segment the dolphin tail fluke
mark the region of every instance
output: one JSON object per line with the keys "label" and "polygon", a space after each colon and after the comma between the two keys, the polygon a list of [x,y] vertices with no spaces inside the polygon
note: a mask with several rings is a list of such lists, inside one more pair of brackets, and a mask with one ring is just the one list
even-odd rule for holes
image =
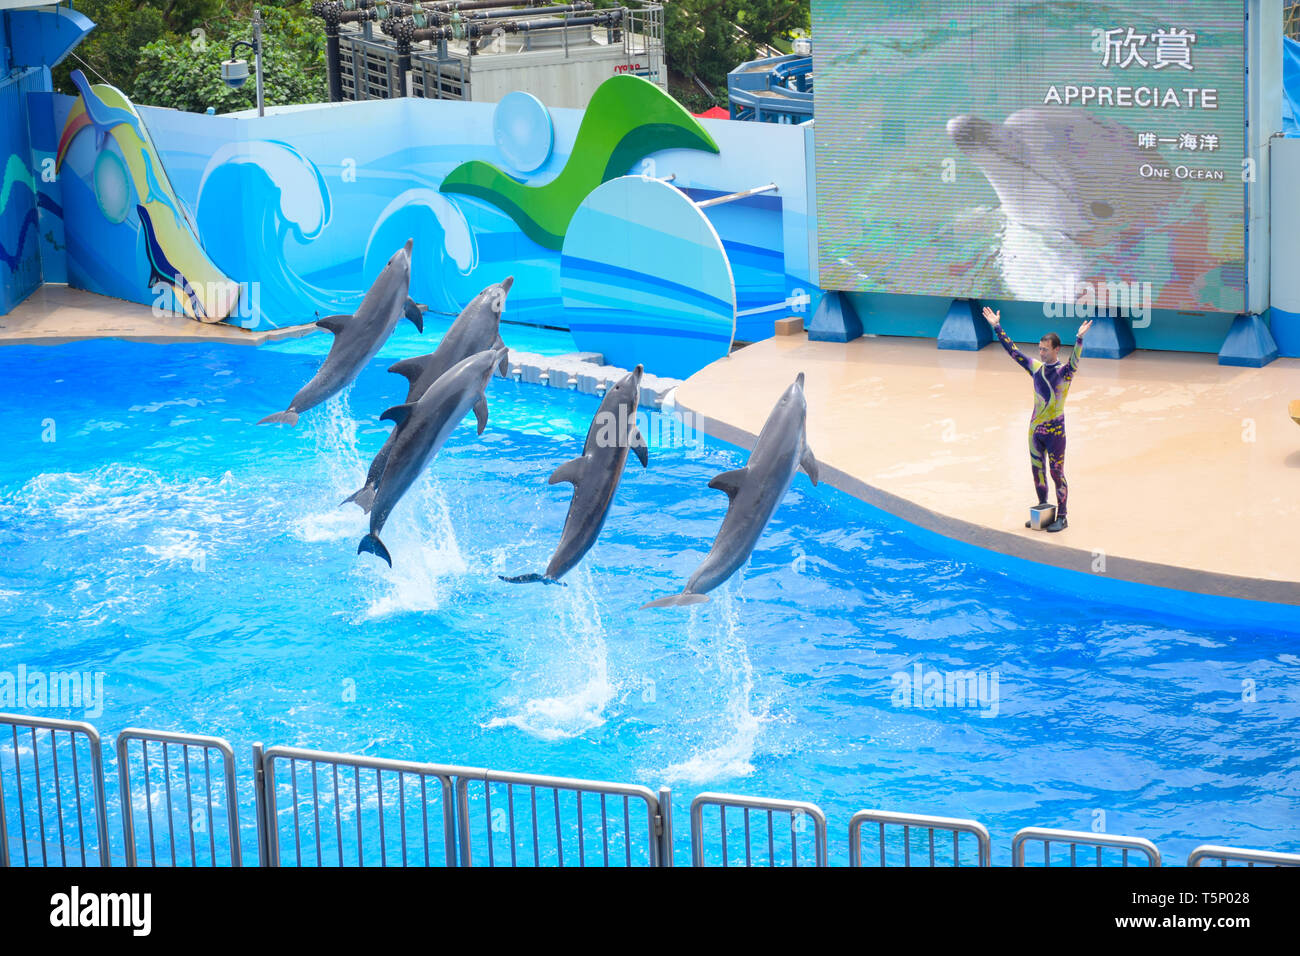
{"label": "dolphin tail fluke", "polygon": [[540,582],[550,584],[558,584],[563,586],[563,582],[547,577],[543,574],[533,573],[523,575],[511,576],[499,575],[499,578],[505,582],[519,584]]}
{"label": "dolphin tail fluke", "polygon": [[366,513],[371,511],[376,492],[376,490],[371,484],[367,484],[360,489],[341,502],[340,506],[350,503],[354,503]]}
{"label": "dolphin tail fluke", "polygon": [[367,552],[375,554],[386,561],[391,569],[392,565],[392,559],[386,547],[380,539],[372,533],[365,535],[358,546],[357,554]]}
{"label": "dolphin tail fluke", "polygon": [[667,596],[654,600],[642,605],[641,609],[663,607],[692,605],[707,602],[708,598],[707,594],[702,594],[687,592]]}
{"label": "dolphin tail fluke", "polygon": [[299,414],[291,410],[286,411],[270,415],[261,420],[258,424],[273,423],[287,424],[291,426],[296,425],[299,419]]}

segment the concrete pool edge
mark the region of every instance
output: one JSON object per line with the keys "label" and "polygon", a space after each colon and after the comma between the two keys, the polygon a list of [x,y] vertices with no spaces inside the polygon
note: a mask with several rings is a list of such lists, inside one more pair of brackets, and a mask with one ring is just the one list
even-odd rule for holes
{"label": "concrete pool edge", "polygon": [[[1172,594],[1151,593],[1161,604],[1188,595],[1211,600],[1232,602],[1216,610],[1229,614],[1244,601],[1263,606],[1256,610],[1300,611],[1300,584],[1236,576],[1112,555],[1106,556],[1105,571],[1092,571],[1096,553],[1063,545],[1042,543],[1011,533],[938,513],[892,493],[879,489],[820,458],[821,481],[928,535],[936,535],[952,545],[978,549],[980,562],[996,571],[997,559],[1017,561],[1076,576],[1075,585],[1091,582],[1109,590],[1119,585],[1153,588]],[[758,437],[746,429],[706,415],[685,404],[674,394],[673,410],[690,416],[693,425],[709,437],[751,451]],[[1128,604],[1135,595],[1121,595]]]}
{"label": "concrete pool edge", "polygon": [[21,345],[52,346],[99,340],[112,340],[150,344],[228,344],[257,346],[304,336],[320,331],[315,322],[265,329],[251,330],[224,322],[205,323],[186,316],[154,312],[151,306],[86,291],[67,285],[46,283],[0,318],[0,346]]}

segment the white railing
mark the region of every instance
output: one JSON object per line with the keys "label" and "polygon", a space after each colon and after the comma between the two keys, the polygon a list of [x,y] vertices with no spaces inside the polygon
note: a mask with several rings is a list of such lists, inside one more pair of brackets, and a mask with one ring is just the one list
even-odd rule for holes
{"label": "white railing", "polygon": [[[991,865],[991,841],[987,828],[973,820],[875,810],[865,810],[857,813],[850,819],[849,836],[850,867],[862,867],[862,830],[866,824],[873,823],[878,827],[879,866],[887,867],[887,826],[901,828],[902,866],[961,866],[961,837],[965,834],[973,837],[976,844],[974,856],[977,866],[986,867]],[[913,833],[921,836],[920,854],[925,863],[913,864]],[[951,858],[946,857],[946,843],[937,844],[936,835],[940,832],[951,835]]]}
{"label": "white railing", "polygon": [[[672,791],[639,785],[368,757],[289,747],[252,745],[252,787],[260,866],[673,866]],[[116,737],[118,797],[125,865],[243,865],[238,780],[232,747],[222,738],[131,728]],[[112,862],[101,738],[91,724],[0,713],[0,866],[110,866]],[[690,806],[690,855],[693,866],[828,866],[827,817],[813,802],[707,792],[696,796]],[[991,866],[989,830],[975,820],[867,809],[853,815],[848,826],[849,866],[863,867],[865,833],[874,824],[879,866]],[[1011,842],[1012,867],[1027,866],[1027,847],[1041,843],[1043,866],[1162,865],[1159,849],[1144,838],[1032,827],[1017,831]],[[1300,854],[1206,845],[1193,849],[1186,865],[1300,866]]]}
{"label": "white railing", "polygon": [[1078,831],[1030,827],[1020,830],[1014,835],[1012,843],[1012,867],[1026,867],[1026,844],[1034,841],[1043,845],[1043,866],[1053,866],[1051,852],[1053,844],[1068,847],[1069,867],[1081,866],[1078,860],[1079,848],[1091,848],[1095,853],[1095,866],[1103,866],[1103,850],[1116,849],[1121,852],[1121,866],[1129,866],[1130,853],[1138,854],[1145,858],[1149,867],[1161,867],[1160,853],[1153,843],[1142,838]]}

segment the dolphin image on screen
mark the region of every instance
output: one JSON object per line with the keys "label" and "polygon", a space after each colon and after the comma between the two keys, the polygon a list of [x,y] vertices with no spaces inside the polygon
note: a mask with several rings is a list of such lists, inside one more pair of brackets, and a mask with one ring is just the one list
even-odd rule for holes
{"label": "dolphin image on screen", "polygon": [[[1157,151],[1140,148],[1136,132],[1082,108],[1036,107],[1016,111],[1000,124],[971,114],[948,119],[946,130],[954,145],[978,167],[996,193],[1007,220],[999,257],[1004,280],[1017,298],[1052,301],[1062,288],[1097,279],[1119,278],[1135,265],[1134,245],[1146,235],[1168,227],[1182,189]],[[1143,179],[1138,171],[1149,164],[1156,174]],[[1160,283],[1164,276],[1149,276],[1148,281]]]}

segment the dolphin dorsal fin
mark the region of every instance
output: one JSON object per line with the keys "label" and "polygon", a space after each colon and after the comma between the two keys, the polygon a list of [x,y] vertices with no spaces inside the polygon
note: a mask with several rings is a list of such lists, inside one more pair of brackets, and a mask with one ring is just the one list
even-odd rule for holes
{"label": "dolphin dorsal fin", "polygon": [[481,435],[484,431],[488,421],[488,406],[485,396],[480,398],[473,407],[477,423],[477,434]]}
{"label": "dolphin dorsal fin", "polygon": [[636,425],[633,422],[630,426],[627,439],[627,444],[630,450],[637,456],[643,467],[648,467],[648,448],[644,438]]}
{"label": "dolphin dorsal fin", "polygon": [[[500,359],[498,366],[500,374],[504,379],[509,373],[509,352]],[[500,335],[498,334],[492,347],[493,351],[507,348]]]}
{"label": "dolphin dorsal fin", "polygon": [[423,332],[423,311],[420,305],[415,302],[409,295],[405,300],[404,309],[404,316],[416,326],[417,330],[421,333]]}
{"label": "dolphin dorsal fin", "polygon": [[730,498],[734,498],[740,490],[743,483],[748,474],[748,466],[719,474],[710,481],[708,487],[726,492]]}
{"label": "dolphin dorsal fin", "polygon": [[814,486],[818,485],[819,479],[819,466],[812,450],[805,442],[803,454],[800,461],[800,466],[808,475],[811,481]]}
{"label": "dolphin dorsal fin", "polygon": [[587,459],[582,455],[559,466],[552,474],[548,480],[548,484],[554,484],[562,482],[570,482],[576,486],[584,470]]}
{"label": "dolphin dorsal fin", "polygon": [[388,372],[404,376],[412,385],[416,382],[434,358],[433,354],[424,355],[400,360],[388,368]]}
{"label": "dolphin dorsal fin", "polygon": [[346,326],[346,321],[352,318],[352,314],[336,314],[323,317],[316,321],[316,325],[336,335],[340,333]]}
{"label": "dolphin dorsal fin", "polygon": [[389,420],[400,426],[406,419],[415,406],[415,403],[398,404],[388,409],[380,416],[381,420]]}

